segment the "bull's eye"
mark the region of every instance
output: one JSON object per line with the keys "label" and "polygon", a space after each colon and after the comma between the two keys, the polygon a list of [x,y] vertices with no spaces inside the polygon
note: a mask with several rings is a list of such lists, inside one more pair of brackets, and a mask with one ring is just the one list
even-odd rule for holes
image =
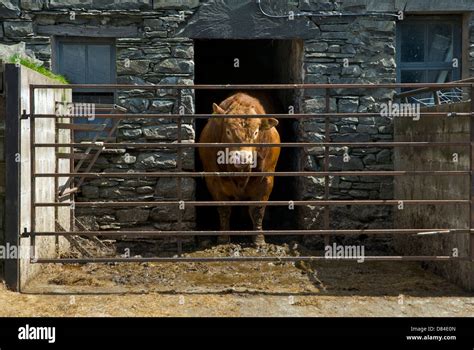
{"label": "bull's eye", "polygon": [[226,133],[228,137],[231,137],[232,134],[230,130],[226,130]]}
{"label": "bull's eye", "polygon": [[256,138],[258,135],[258,130],[259,129],[255,130],[254,135],[253,133],[253,138]]}

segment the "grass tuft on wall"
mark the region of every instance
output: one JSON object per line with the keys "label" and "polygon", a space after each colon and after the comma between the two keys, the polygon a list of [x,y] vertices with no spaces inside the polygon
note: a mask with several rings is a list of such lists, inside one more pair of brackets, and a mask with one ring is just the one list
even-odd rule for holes
{"label": "grass tuft on wall", "polygon": [[7,60],[11,63],[20,64],[37,72],[52,79],[59,81],[60,83],[67,84],[69,83],[65,77],[61,75],[56,74],[52,72],[46,68],[32,61],[17,54],[16,54],[12,56]]}

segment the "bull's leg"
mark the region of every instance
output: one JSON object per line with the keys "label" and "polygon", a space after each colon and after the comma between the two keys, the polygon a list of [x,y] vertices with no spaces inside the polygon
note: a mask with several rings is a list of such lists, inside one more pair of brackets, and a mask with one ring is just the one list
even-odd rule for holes
{"label": "bull's leg", "polygon": [[[249,209],[249,213],[253,223],[253,229],[256,231],[262,231],[263,229],[263,219],[265,211],[265,206],[250,206]],[[264,245],[265,243],[265,239],[264,235],[262,233],[252,236],[253,242],[254,244],[259,245]]]}
{"label": "bull's leg", "polygon": [[[218,211],[220,220],[220,229],[223,231],[228,231],[230,228],[230,223],[231,207],[228,207],[224,206],[222,207],[218,207]],[[230,236],[228,235],[221,235],[223,236],[218,236],[217,241],[218,244],[225,244],[230,243]]]}

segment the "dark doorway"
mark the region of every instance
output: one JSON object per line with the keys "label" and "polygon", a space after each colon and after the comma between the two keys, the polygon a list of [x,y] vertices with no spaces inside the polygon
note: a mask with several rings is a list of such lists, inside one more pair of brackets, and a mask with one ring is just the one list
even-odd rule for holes
{"label": "dark doorway", "polygon": [[[301,72],[302,58],[302,42],[298,40],[195,40],[195,84],[257,84],[298,83],[302,82]],[[267,207],[264,224],[264,229],[283,229],[296,227],[294,211],[290,211],[287,207]],[[296,114],[299,110],[299,91],[290,90],[272,90],[266,91],[273,101],[276,113],[288,113],[292,107]],[[212,103],[219,103],[234,92],[227,90],[196,90],[196,113],[212,113]],[[275,177],[275,184],[270,200],[294,200],[295,186],[293,177]],[[219,222],[216,207],[197,207],[197,228],[203,230],[210,230],[219,229]],[[234,207],[231,219],[231,230],[253,229],[247,207]],[[296,169],[296,148],[282,148],[281,153],[277,167],[277,171],[291,171]],[[296,142],[294,119],[280,119],[278,129],[282,142]],[[196,200],[212,200],[203,179],[197,179]],[[207,120],[199,118],[196,122],[196,131],[198,138]],[[196,171],[202,171],[202,165],[196,151]]]}

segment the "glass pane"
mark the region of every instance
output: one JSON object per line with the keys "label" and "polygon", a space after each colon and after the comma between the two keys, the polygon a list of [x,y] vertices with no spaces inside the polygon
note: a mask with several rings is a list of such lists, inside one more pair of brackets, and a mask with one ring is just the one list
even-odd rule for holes
{"label": "glass pane", "polygon": [[401,72],[401,83],[419,83],[424,82],[425,71],[421,70],[404,70],[402,71]]}
{"label": "glass pane", "polygon": [[111,74],[111,45],[97,44],[91,44],[87,45],[88,55],[87,78],[89,84],[99,84],[114,83]]}
{"label": "glass pane", "polygon": [[428,71],[427,82],[432,83],[443,83],[452,81],[452,72],[449,70],[439,70],[435,71]]}
{"label": "glass pane", "polygon": [[86,83],[86,60],[85,45],[81,44],[77,44],[61,43],[59,50],[59,73],[65,76],[71,83],[78,84],[82,84]]}
{"label": "glass pane", "polygon": [[425,57],[424,56],[424,42],[425,24],[419,23],[405,23],[401,25],[400,36],[401,48],[401,62],[423,62]]}
{"label": "glass pane", "polygon": [[[421,83],[425,82],[426,76],[426,71],[422,70],[402,70],[401,73],[401,83]],[[429,100],[430,94],[418,94],[417,96],[409,98],[409,102],[414,103],[420,103],[420,100],[424,100],[428,98]],[[415,87],[407,87],[400,90],[403,92],[414,90],[417,88]]]}
{"label": "glass pane", "polygon": [[428,24],[428,44],[427,61],[432,62],[448,62],[452,61],[453,57],[453,25],[448,23],[442,23],[438,24]]}

